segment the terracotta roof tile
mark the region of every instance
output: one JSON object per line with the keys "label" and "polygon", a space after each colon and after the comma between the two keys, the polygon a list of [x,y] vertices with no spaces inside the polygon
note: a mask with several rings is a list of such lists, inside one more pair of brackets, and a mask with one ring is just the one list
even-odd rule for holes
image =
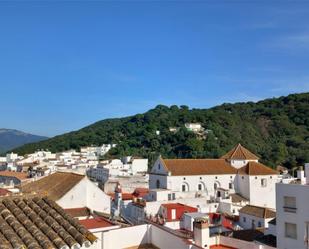
{"label": "terracotta roof tile", "polygon": [[236,174],[236,169],[223,159],[162,159],[163,163],[167,170],[172,173],[170,174],[174,176],[191,175],[208,175],[215,174],[213,175],[226,174]]}
{"label": "terracotta roof tile", "polygon": [[88,229],[104,228],[114,226],[114,224],[103,218],[99,217],[96,218],[86,219],[78,221],[82,224],[82,225]]}
{"label": "terracotta roof tile", "polygon": [[14,177],[22,181],[23,180],[24,180],[28,178],[28,174],[23,172],[7,171],[0,171],[0,176],[10,177]]}
{"label": "terracotta roof tile", "polygon": [[71,208],[65,209],[65,212],[72,216],[73,217],[77,218],[80,217],[89,217],[90,215],[90,210],[86,207],[83,207],[79,208]]}
{"label": "terracotta roof tile", "polygon": [[84,227],[69,215],[65,213],[63,209],[54,202],[47,198],[41,198],[36,197],[32,198],[3,198],[0,202],[0,248],[28,248],[39,249],[54,248],[58,249],[63,248],[72,248],[78,245],[81,246],[90,246],[97,238]]}
{"label": "terracotta roof tile", "polygon": [[249,200],[245,198],[238,194],[234,193],[235,194],[230,194],[232,201],[232,203],[238,203],[242,201],[245,202],[249,202]]}
{"label": "terracotta roof tile", "polygon": [[248,162],[247,164],[239,169],[238,169],[237,173],[243,175],[276,175],[279,173],[269,167],[257,162]]}
{"label": "terracotta roof tile", "polygon": [[62,197],[85,177],[84,175],[74,174],[76,173],[70,173],[58,172],[51,175],[45,177],[41,179],[30,183],[23,186],[22,188],[22,192],[27,193],[35,192],[43,195],[47,195],[49,198],[55,201],[59,200]]}
{"label": "terracotta roof tile", "polygon": [[230,159],[239,160],[258,160],[259,158],[247,149],[240,144],[238,144],[231,150],[226,154],[221,157],[223,159],[227,159],[232,160]]}
{"label": "terracotta roof tile", "polygon": [[255,216],[256,217],[268,219],[268,218],[272,218],[276,217],[276,212],[271,209],[264,207],[255,206],[251,205],[247,205],[245,206],[239,210],[239,213],[243,213],[249,215]]}

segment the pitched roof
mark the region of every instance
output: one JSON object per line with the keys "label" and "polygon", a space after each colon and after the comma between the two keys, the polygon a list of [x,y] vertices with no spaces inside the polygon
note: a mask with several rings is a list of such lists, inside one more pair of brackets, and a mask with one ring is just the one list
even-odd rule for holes
{"label": "pitched roof", "polygon": [[20,180],[20,181],[24,180],[28,178],[28,174],[23,172],[19,172],[11,171],[5,170],[7,171],[0,171],[0,176],[9,177],[14,177]]}
{"label": "pitched roof", "polygon": [[231,150],[220,158],[225,159],[227,159],[232,160],[230,159],[239,160],[257,160],[260,158],[254,154],[240,144],[238,144]]}
{"label": "pitched roof", "polygon": [[73,219],[70,215],[66,214],[64,210],[53,201],[45,197],[46,198],[33,197],[35,198],[3,198],[0,202],[0,242],[1,248],[34,248],[39,249],[54,248],[58,249],[63,248],[72,248],[78,245],[83,246],[90,246],[97,238],[84,227],[75,219]]}
{"label": "pitched roof", "polygon": [[264,207],[255,206],[251,205],[247,205],[245,206],[239,210],[239,213],[241,213],[257,217],[262,218],[269,219],[267,218],[272,218],[276,217],[276,212],[268,208]]}
{"label": "pitched roof", "polygon": [[51,199],[55,201],[59,200],[64,195],[83,179],[86,176],[73,173],[55,172],[57,173],[52,174],[41,179],[30,183],[23,186],[22,188],[22,192],[27,193],[35,192],[41,194],[46,195]]}
{"label": "pitched roof", "polygon": [[234,193],[235,194],[230,194],[232,201],[232,203],[238,203],[242,201],[245,202],[249,202],[249,200],[238,194]]}
{"label": "pitched roof", "polygon": [[276,175],[279,173],[269,167],[257,162],[251,162],[253,161],[249,162],[244,166],[238,169],[237,173],[243,175]]}
{"label": "pitched roof", "polygon": [[171,172],[171,176],[200,175],[209,175],[216,174],[216,175],[223,174],[236,174],[236,169],[223,159],[162,159],[164,165],[168,172]]}
{"label": "pitched roof", "polygon": [[69,214],[70,215],[75,218],[82,217],[86,217],[90,216],[90,210],[86,207],[83,207],[79,208],[71,208],[65,209],[65,212]]}

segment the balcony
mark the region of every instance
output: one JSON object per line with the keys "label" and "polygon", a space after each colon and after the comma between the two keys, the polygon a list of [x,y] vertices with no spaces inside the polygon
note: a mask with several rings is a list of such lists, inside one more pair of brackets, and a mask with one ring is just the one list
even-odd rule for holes
{"label": "balcony", "polygon": [[285,206],[283,207],[284,211],[284,212],[295,213],[296,213],[297,209],[298,208],[294,207]]}

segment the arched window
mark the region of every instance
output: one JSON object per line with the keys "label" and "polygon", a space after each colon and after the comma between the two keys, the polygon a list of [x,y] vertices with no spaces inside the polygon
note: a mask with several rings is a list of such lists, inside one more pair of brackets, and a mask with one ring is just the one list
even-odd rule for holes
{"label": "arched window", "polygon": [[199,182],[197,186],[198,191],[204,191],[206,188],[203,182]]}
{"label": "arched window", "polygon": [[203,186],[202,185],[200,182],[198,185],[198,190],[201,191],[202,191]]}
{"label": "arched window", "polygon": [[230,182],[229,185],[229,189],[233,189],[233,182]]}
{"label": "arched window", "polygon": [[158,188],[159,190],[160,186],[160,181],[161,180],[157,179],[156,184],[156,188]]}
{"label": "arched window", "polygon": [[216,190],[218,188],[218,184],[216,183],[214,183],[214,189]]}
{"label": "arched window", "polygon": [[182,192],[188,192],[189,191],[189,187],[188,183],[184,182],[182,185]]}

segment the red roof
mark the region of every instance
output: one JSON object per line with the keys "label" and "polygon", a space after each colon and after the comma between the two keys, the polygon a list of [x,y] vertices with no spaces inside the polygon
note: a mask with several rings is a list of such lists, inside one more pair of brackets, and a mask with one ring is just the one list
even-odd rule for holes
{"label": "red roof", "polygon": [[[165,219],[168,221],[179,220],[181,220],[180,219],[184,213],[188,213],[197,212],[198,210],[197,208],[182,204],[178,203],[169,203],[165,204],[162,204],[160,205],[166,209]],[[172,217],[172,210],[176,210],[176,214],[175,217]]]}
{"label": "red roof", "polygon": [[11,194],[12,192],[6,189],[0,188],[0,196],[5,196]]}
{"label": "red roof", "polygon": [[[133,198],[138,197],[139,197],[141,198],[145,196],[149,193],[149,189],[147,188],[136,188],[133,193],[122,193],[122,200],[133,200]],[[108,195],[112,197],[113,200],[114,197],[114,193],[108,193]]]}
{"label": "red roof", "polygon": [[95,218],[80,220],[79,223],[88,229],[104,228],[114,226],[114,224],[105,219],[104,219],[100,217],[96,217],[98,218]]}
{"label": "red roof", "polygon": [[133,193],[134,196],[138,197],[142,197],[146,196],[149,192],[149,189],[147,188],[136,188]]}
{"label": "red roof", "polygon": [[187,207],[191,208],[193,207],[189,206],[179,203],[169,203],[165,204],[161,204],[162,206],[168,209],[173,209]]}
{"label": "red roof", "polygon": [[219,244],[220,245],[212,245],[211,244],[210,249],[236,249],[238,248],[223,245]]}

